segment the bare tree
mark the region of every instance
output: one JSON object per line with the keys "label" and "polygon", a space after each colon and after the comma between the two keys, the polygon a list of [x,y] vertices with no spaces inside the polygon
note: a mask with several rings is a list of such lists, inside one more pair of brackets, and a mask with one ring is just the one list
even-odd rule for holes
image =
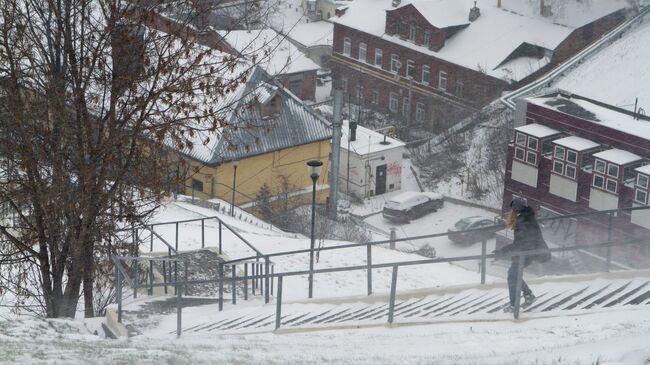
{"label": "bare tree", "polygon": [[[2,83],[0,109],[0,199],[5,213],[0,219],[0,266],[7,263],[16,270],[13,277],[21,277],[23,268],[38,267],[39,300],[47,317],[74,317],[80,296],[83,292],[86,316],[94,316],[93,291],[97,261],[106,262],[110,254],[132,251],[132,244],[114,239],[119,225],[135,222],[149,215],[173,185],[175,159],[167,152],[167,147],[182,149],[195,147],[196,141],[208,143],[210,132],[225,126],[215,102],[236,88],[246,77],[249,68],[233,56],[217,55],[212,50],[197,46],[188,37],[180,38],[141,27],[150,12],[169,13],[171,5],[158,1],[145,4],[120,0],[0,0],[0,78]],[[15,217],[15,222],[8,223],[8,216]]]}

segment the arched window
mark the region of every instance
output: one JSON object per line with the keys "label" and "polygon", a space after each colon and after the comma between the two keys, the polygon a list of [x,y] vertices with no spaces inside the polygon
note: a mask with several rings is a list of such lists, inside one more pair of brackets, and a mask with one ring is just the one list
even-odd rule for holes
{"label": "arched window", "polygon": [[350,38],[346,38],[348,37],[344,38],[343,47],[343,54],[349,56],[351,55],[351,42]]}

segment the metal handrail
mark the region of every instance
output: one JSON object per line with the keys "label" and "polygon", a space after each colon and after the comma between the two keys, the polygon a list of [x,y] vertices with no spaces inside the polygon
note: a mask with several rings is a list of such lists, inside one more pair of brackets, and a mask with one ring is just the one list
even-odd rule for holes
{"label": "metal handrail", "polygon": [[[433,238],[447,236],[449,232],[407,237],[383,240],[364,243],[359,243],[343,245],[314,248],[316,252],[322,251],[344,249],[358,247],[376,246],[377,245],[408,241],[412,241],[429,238]],[[548,221],[592,215],[608,215],[624,211],[645,210],[650,209],[650,205],[645,207],[637,207],[623,208],[590,212],[577,213],[555,217],[541,218],[537,220],[541,223]],[[300,250],[285,251],[266,254],[265,256],[273,257],[312,252],[311,249],[302,249]],[[504,222],[489,226],[468,230],[456,231],[462,233],[467,233],[491,230],[497,228],[505,228]],[[224,262],[224,264],[236,263],[240,261],[253,259],[256,257],[245,257]]]}

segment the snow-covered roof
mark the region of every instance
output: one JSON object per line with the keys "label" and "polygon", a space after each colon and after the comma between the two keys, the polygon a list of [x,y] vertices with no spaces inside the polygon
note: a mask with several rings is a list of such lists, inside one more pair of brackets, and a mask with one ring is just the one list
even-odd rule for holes
{"label": "snow-covered roof", "polygon": [[561,94],[553,93],[553,94],[537,97],[527,98],[529,102],[567,114],[579,117],[579,118],[597,123],[602,126],[610,128],[639,137],[650,140],[650,121],[642,120],[638,120],[633,116],[617,110],[600,105],[577,96],[568,98],[570,97]]}
{"label": "snow-covered roof", "polygon": [[285,36],[278,33],[272,29],[263,29],[261,30],[253,30],[219,31],[219,34],[235,49],[248,59],[255,57],[257,63],[272,75],[287,74],[316,70],[320,68],[319,66],[301,52]]}
{"label": "snow-covered roof", "polygon": [[589,140],[580,137],[574,136],[570,136],[552,141],[556,144],[579,152],[595,148],[600,146],[599,144]]}
{"label": "snow-covered roof", "polygon": [[415,0],[404,4],[388,11],[393,11],[411,5],[415,7],[425,18],[429,23],[438,28],[444,28],[467,24],[469,23],[468,16],[469,9],[464,7],[463,1],[453,0]]}
{"label": "snow-covered roof", "polygon": [[642,157],[624,150],[616,149],[611,149],[594,154],[594,157],[614,163],[620,165],[624,165],[641,160],[642,160]]}
{"label": "snow-covered roof", "polygon": [[[575,30],[575,25],[598,19],[626,6],[625,0],[592,0],[583,4],[564,6],[566,14],[562,19],[568,19],[579,14],[580,22],[574,23],[558,24],[553,17],[543,18],[533,10],[539,8],[538,2],[524,1],[504,1],[502,8],[496,8],[496,1],[478,3],[482,16],[447,40],[445,45],[437,52],[391,35],[385,34],[385,11],[391,9],[392,0],[355,0],[343,16],[331,19],[336,23],[357,29],[422,53],[475,70],[479,70],[491,76],[509,81],[518,81],[540,69],[549,62],[544,58],[534,61],[529,58],[503,64],[516,49],[525,43],[546,49],[553,50]],[[426,16],[439,16],[443,17],[456,13],[458,9],[464,9],[464,20],[469,16],[469,11],[474,5],[474,0],[455,0],[453,5],[449,5],[447,0],[403,0],[403,5],[411,4],[417,8]]]}
{"label": "snow-covered roof", "polygon": [[[356,132],[356,140],[349,143],[349,150],[359,155],[366,155],[396,148],[404,147],[406,144],[399,140],[390,137],[386,137],[382,134],[358,125]],[[347,119],[343,121],[342,129],[341,148],[348,151],[349,123]],[[388,143],[383,145],[384,137]]]}
{"label": "snow-covered roof", "polygon": [[650,165],[646,165],[636,168],[635,171],[636,171],[643,174],[648,175],[650,175]]}
{"label": "snow-covered roof", "polygon": [[535,123],[531,123],[533,124],[529,124],[519,127],[515,128],[515,130],[538,138],[543,138],[554,135],[559,134],[560,132],[547,126]]}
{"label": "snow-covered roof", "polygon": [[553,86],[577,94],[629,110],[633,110],[636,99],[638,98],[639,106],[646,109],[646,114],[650,115],[650,72],[647,72],[650,53],[650,14],[646,14],[643,22],[638,22],[636,26],[618,38],[614,42],[590,57],[585,59],[573,69],[557,79]]}
{"label": "snow-covered roof", "polygon": [[302,23],[296,24],[295,27],[291,28],[288,34],[288,37],[306,47],[322,45],[332,46],[333,40],[333,23],[325,21],[316,21],[318,22]]}

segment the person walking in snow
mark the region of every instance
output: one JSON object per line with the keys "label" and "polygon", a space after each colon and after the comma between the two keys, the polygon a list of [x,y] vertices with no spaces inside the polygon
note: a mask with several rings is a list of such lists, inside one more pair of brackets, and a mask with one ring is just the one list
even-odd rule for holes
{"label": "person walking in snow", "polygon": [[[525,198],[515,197],[510,204],[512,210],[506,226],[514,231],[514,238],[512,243],[494,252],[500,254],[505,254],[513,252],[521,252],[548,248],[543,238],[541,230],[535,216],[534,210],[529,206]],[[512,263],[508,271],[507,279],[510,299],[509,306],[505,308],[506,313],[514,311],[516,295],[516,284],[519,265],[519,256],[511,256]],[[550,251],[539,254],[524,256],[522,264],[524,268],[530,265],[533,261],[544,262],[548,261],[551,257]],[[522,290],[525,300],[521,307],[527,307],[536,299],[530,288],[522,278]]]}

